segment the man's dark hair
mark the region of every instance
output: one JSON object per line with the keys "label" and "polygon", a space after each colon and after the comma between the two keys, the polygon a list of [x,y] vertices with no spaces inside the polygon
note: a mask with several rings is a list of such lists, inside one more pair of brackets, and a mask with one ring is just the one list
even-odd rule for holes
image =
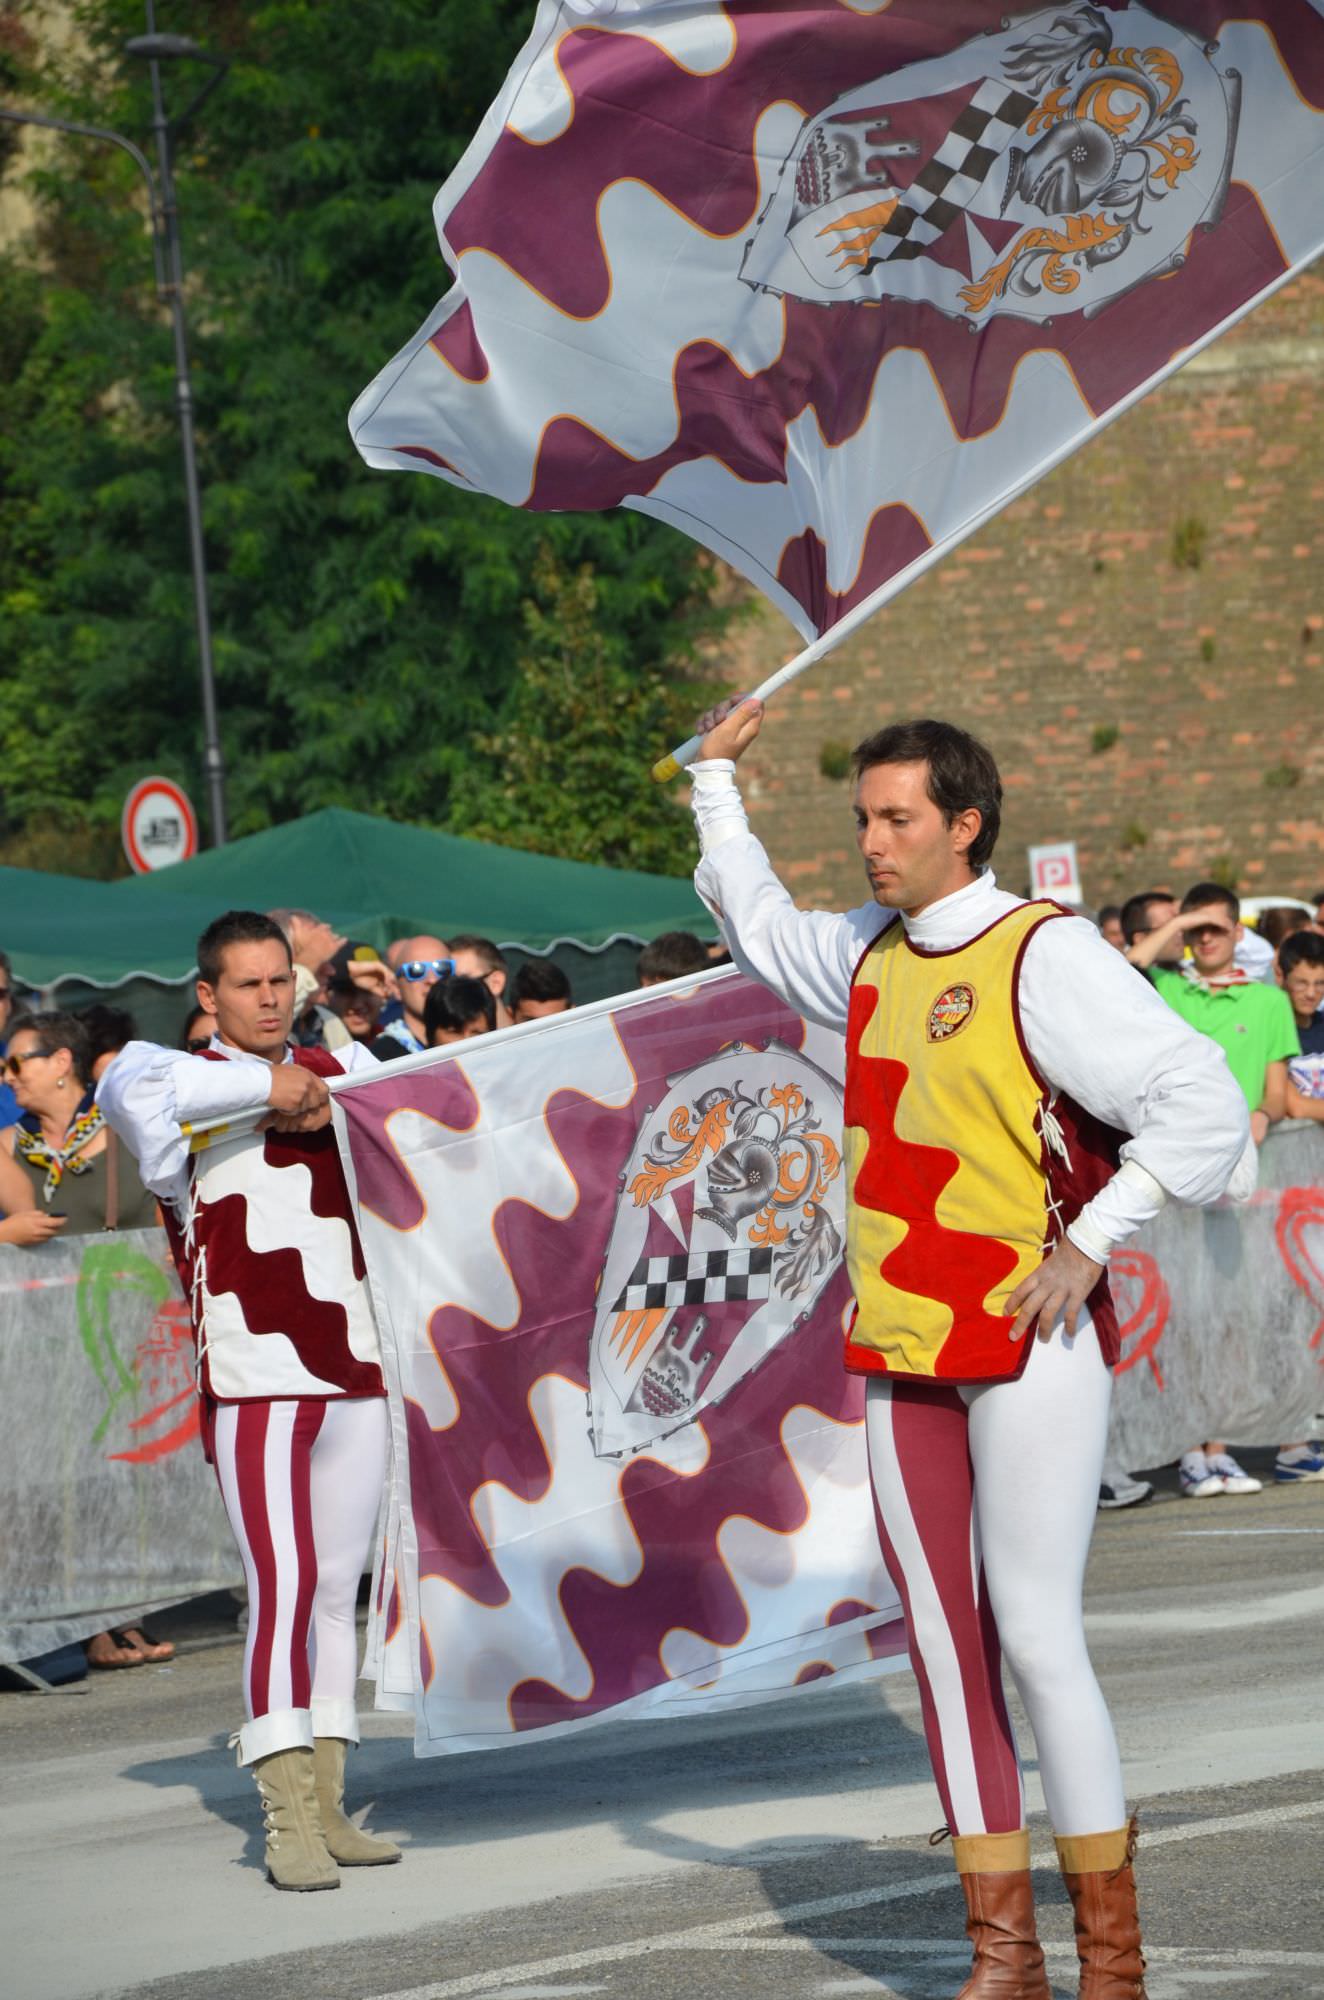
{"label": "man's dark hair", "polygon": [[290,944],[286,934],[272,917],[253,910],[230,910],[217,918],[202,932],[197,945],[198,978],[214,987],[221,976],[224,950],[231,945],[272,941],[280,944],[292,969],[293,959]]}
{"label": "man's dark hair", "polygon": [[483,980],[457,975],[435,981],[428,991],[423,1008],[424,1040],[429,1046],[437,1029],[459,1034],[480,1016],[484,1018],[489,1032],[496,1026],[496,1005],[494,997]]}
{"label": "man's dark hair", "polygon": [[466,934],[449,938],[449,949],[452,957],[462,951],[471,952],[478,958],[485,974],[495,971],[507,971],[507,962],[494,941],[479,936]]}
{"label": "man's dark hair", "polygon": [[1308,928],[1291,935],[1282,942],[1278,952],[1279,971],[1284,978],[1301,963],[1324,968],[1324,936]]}
{"label": "man's dark hair", "polygon": [[981,741],[952,724],[929,718],[889,725],[861,742],[852,754],[853,776],[858,780],[866,771],[879,765],[923,762],[927,765],[926,792],[950,826],[962,811],[978,810],[982,824],[965,857],[974,869],[985,867],[992,855],[1000,829],[1002,786],[993,755]]}
{"label": "man's dark hair", "polygon": [[12,979],[12,970],[10,958],[6,952],[0,950],[0,972],[3,972],[6,977]]}
{"label": "man's dark hair", "polygon": [[133,1015],[126,1010],[99,1003],[95,1003],[80,1010],[78,1017],[82,1024],[88,1040],[91,1059],[93,1064],[104,1055],[118,1052],[139,1035]]}
{"label": "man's dark hair", "polygon": [[1100,907],[1095,917],[1096,925],[1101,929],[1106,922],[1113,920],[1120,921],[1122,912],[1121,906],[1109,904]]}
{"label": "man's dark hair", "polygon": [[1260,910],[1255,927],[1258,935],[1276,951],[1292,934],[1311,927],[1311,919],[1307,912],[1294,905],[1277,905]]}
{"label": "man's dark hair", "polygon": [[564,1000],[568,1007],[572,1002],[572,990],[570,981],[560,966],[550,959],[532,959],[523,963],[515,974],[509,997],[509,1003],[513,1012],[522,1002],[545,1003]]}
{"label": "man's dark hair", "polygon": [[1181,913],[1217,906],[1224,908],[1235,923],[1240,922],[1240,902],[1235,893],[1220,884],[1212,882],[1202,882],[1188,889],[1181,901]]}
{"label": "man's dark hair", "polygon": [[709,963],[706,947],[695,934],[685,931],[663,933],[644,947],[637,962],[637,977],[641,980],[661,982],[708,969]]}
{"label": "man's dark hair", "polygon": [[70,1052],[75,1073],[84,1088],[91,1084],[93,1059],[87,1034],[81,1021],[75,1014],[52,1010],[22,1013],[15,1018],[9,1029],[10,1043],[22,1031],[35,1033],[40,1051],[47,1056],[65,1048]]}
{"label": "man's dark hair", "polygon": [[1134,943],[1137,937],[1148,932],[1153,926],[1150,920],[1152,907],[1157,902],[1170,902],[1175,900],[1167,890],[1151,890],[1131,896],[1121,907],[1120,919],[1124,937],[1128,946]]}

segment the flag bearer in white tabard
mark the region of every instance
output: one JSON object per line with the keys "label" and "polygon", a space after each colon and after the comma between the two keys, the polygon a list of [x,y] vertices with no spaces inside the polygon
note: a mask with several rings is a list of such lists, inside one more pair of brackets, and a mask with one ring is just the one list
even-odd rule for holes
{"label": "flag bearer in white tabard", "polygon": [[1170,1198],[1209,1203],[1254,1168],[1245,1103],[1217,1049],[1178,1020],[1090,924],[1047,902],[1029,903],[998,889],[988,865],[999,827],[1001,784],[990,752],[961,729],[931,720],[885,727],[855,751],[854,822],[873,900],[845,915],[798,911],[748,826],[733,765],[761,728],[760,703],[728,702],[708,716],[692,793],[703,853],[696,880],[739,965],[809,1016],[846,1034],[847,1254],[857,1301],[844,1359],[867,1379],[866,1429],[885,1560],[903,1601],[931,1757],[966,1900],[974,1966],[959,2000],[1051,2000],[1034,1918],[1022,1777],[1000,1677],[1005,1656],[1033,1727],[1044,1793],[1075,1915],[1082,2000],[1143,2000],[1145,1974],[1117,1741],[1084,1644],[1081,1586],[1098,1497],[1118,1336],[1106,1279],[1107,1255]]}
{"label": "flag bearer in white tabard", "polygon": [[[281,1890],[337,1888],[338,1866],[370,1866],[399,1861],[400,1849],[355,1827],[342,1810],[346,1750],[360,1739],[355,1703],[357,1669],[356,1598],[380,1507],[386,1459],[387,1417],[378,1340],[366,1289],[362,1253],[330,1122],[329,1076],[379,1064],[356,1042],[333,1054],[289,1045],[295,990],[289,945],[275,922],[253,911],[219,916],[198,940],[198,1000],[218,1023],[210,1045],[192,1054],[131,1042],[109,1067],[97,1093],[104,1117],[135,1154],[143,1181],[158,1195],[194,1322],[204,1442],[245,1567],[250,1607],[244,1670],[247,1718],[238,1736],[240,1763],[252,1766],[265,1808],[268,1878]],[[266,1111],[258,1131],[200,1133],[200,1124]]]}

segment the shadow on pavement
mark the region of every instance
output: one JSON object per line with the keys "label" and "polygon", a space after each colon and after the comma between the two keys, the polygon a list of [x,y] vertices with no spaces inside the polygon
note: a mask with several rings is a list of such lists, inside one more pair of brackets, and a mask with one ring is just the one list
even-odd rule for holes
{"label": "shadow on pavement", "polygon": [[[347,1773],[347,1809],[384,1833],[401,1834],[414,1850],[490,1842],[612,1821],[629,1842],[645,1847],[658,1837],[655,1823],[679,1812],[745,1810],[762,1802],[875,1790],[879,1787],[930,1781],[924,1740],[879,1697],[862,1716],[857,1688],[808,1692],[782,1708],[775,1722],[768,1707],[702,1720],[609,1723],[585,1735],[522,1744],[515,1749],[416,1760],[408,1737],[369,1737],[351,1757]],[[210,1748],[189,1754],[145,1757],[127,1767],[125,1776],[147,1786],[194,1789],[203,1812],[237,1827],[246,1837],[244,1863],[261,1866],[261,1818],[253,1779],[219,1735]]]}

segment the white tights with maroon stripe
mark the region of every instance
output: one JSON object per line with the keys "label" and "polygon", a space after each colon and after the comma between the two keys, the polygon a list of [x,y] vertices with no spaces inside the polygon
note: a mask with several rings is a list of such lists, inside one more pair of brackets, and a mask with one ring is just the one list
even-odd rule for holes
{"label": "white tights with maroon stripe", "polygon": [[1025,1824],[1021,1773],[1000,1679],[1004,1655],[1033,1728],[1046,1804],[1056,1834],[1073,1835],[1117,1829],[1126,1820],[1120,1763],[1112,1724],[1088,1656],[1083,1628],[1082,1581],[1095,1518],[1112,1381],[1089,1323],[1069,1342],[1058,1327],[1048,1343],[1037,1341],[1020,1379],[970,1389],[874,1379],[867,1386],[867,1436],[885,1560],[902,1597],[934,1773],[949,1826],[961,1836],[1012,1831]]}
{"label": "white tights with maroon stripe", "polygon": [[215,1411],[213,1453],[223,1500],[244,1564],[250,1604],[244,1682],[248,1721],[240,1734],[240,1762],[246,1764],[285,1748],[312,1744],[314,1735],[359,1740],[355,1696],[357,1673],[356,1598],[380,1506],[386,1461],[387,1407],[383,1397],[348,1399],[288,1399],[221,1405]]}

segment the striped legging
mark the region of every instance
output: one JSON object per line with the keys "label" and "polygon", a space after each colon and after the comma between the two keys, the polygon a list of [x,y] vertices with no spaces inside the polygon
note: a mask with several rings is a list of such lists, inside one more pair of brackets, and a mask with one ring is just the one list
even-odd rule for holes
{"label": "striped legging", "polygon": [[314,1735],[359,1740],[354,1691],[357,1674],[356,1598],[375,1526],[383,1488],[387,1435],[387,1405],[383,1398],[289,1399],[218,1405],[214,1415],[213,1454],[224,1503],[243,1560],[250,1601],[244,1673],[247,1722],[240,1734],[240,1761],[246,1765],[277,1750],[312,1743]]}
{"label": "striped legging", "polygon": [[1057,1326],[1049,1343],[1036,1340],[1019,1379],[966,1389],[902,1380],[870,1380],[867,1396],[868,1447],[885,1562],[902,1598],[931,1761],[948,1824],[960,1835],[1015,1831],[1025,1823],[1020,1763],[1002,1689],[1001,1662],[1006,1658],[1032,1726],[1048,1811],[1056,1834],[1075,1835],[1118,1829],[1126,1821],[1121,1771],[1113,1727],[1086,1650],[1082,1604],[1083,1578],[1098,1500],[1112,1383],[1088,1320],[1073,1341]]}

